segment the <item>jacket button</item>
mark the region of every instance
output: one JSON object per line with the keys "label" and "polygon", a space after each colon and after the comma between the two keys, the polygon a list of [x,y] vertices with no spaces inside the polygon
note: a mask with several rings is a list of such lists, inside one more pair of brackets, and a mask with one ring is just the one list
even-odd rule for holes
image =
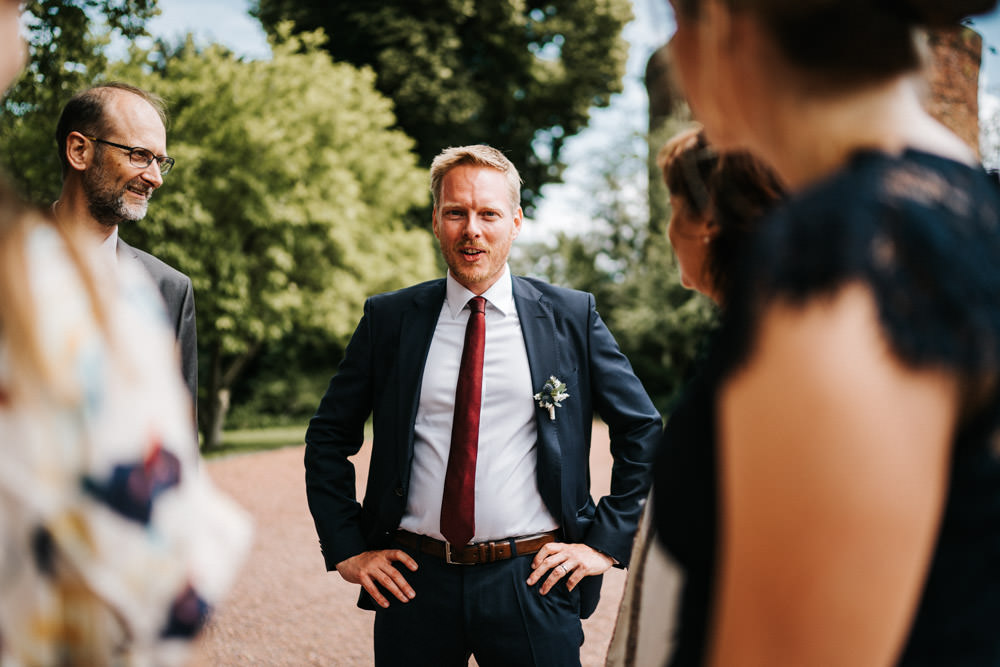
{"label": "jacket button", "polygon": [[395,490],[395,494],[401,498],[404,494],[404,489],[401,487],[397,487]]}

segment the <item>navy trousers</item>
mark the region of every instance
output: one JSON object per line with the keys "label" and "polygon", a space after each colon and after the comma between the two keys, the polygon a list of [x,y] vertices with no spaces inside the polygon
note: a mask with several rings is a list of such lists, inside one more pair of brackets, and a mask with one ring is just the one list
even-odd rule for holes
{"label": "navy trousers", "polygon": [[410,549],[405,549],[418,564],[418,571],[412,572],[402,566],[398,567],[415,591],[415,598],[405,604],[386,594],[391,603],[388,609],[377,608],[374,629],[375,667],[417,666],[440,667],[466,667],[472,654],[481,667],[528,667],[534,665],[549,667],[579,667],[583,637],[578,590],[568,591],[562,580],[543,597],[538,591],[541,582],[530,588],[526,583],[533,554],[493,563],[477,565],[450,565],[439,559]]}

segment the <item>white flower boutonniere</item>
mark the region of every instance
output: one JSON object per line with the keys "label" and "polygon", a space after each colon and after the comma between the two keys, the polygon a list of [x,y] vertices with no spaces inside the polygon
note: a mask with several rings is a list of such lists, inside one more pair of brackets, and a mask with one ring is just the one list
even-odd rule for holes
{"label": "white flower boutonniere", "polygon": [[540,392],[534,395],[534,399],[541,408],[547,409],[549,414],[550,420],[555,420],[555,408],[562,407],[561,402],[570,396],[566,391],[567,385],[554,376],[550,376]]}

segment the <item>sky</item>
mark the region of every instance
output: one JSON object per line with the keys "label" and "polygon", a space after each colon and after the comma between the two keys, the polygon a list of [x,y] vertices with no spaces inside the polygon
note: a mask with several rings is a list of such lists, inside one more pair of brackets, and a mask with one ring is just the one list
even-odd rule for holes
{"label": "sky", "polygon": [[[536,224],[525,230],[529,238],[537,238],[540,231],[547,235],[557,230],[579,229],[589,223],[590,213],[587,202],[592,199],[593,165],[602,163],[600,157],[612,153],[625,142],[635,141],[646,132],[648,106],[643,79],[646,63],[652,52],[668,40],[673,30],[673,17],[666,0],[632,0],[635,19],[626,26],[624,35],[631,45],[623,92],[615,96],[610,107],[593,110],[588,128],[567,140],[561,157],[568,166],[564,174],[564,183],[543,186],[543,200],[535,215]],[[191,31],[200,43],[220,42],[247,58],[268,58],[269,50],[264,33],[258,21],[248,14],[249,0],[159,0],[161,14],[148,23],[152,35],[178,41]],[[974,20],[974,26],[983,37],[984,47],[980,84],[981,96],[991,96],[980,108],[989,111],[1000,107],[1000,10]],[[646,144],[639,142],[636,147],[642,150]]]}
{"label": "sky", "polygon": [[227,45],[235,52],[250,58],[268,58],[270,53],[265,34],[259,22],[248,14],[249,4],[248,0],[159,0],[158,5],[162,13],[147,23],[147,27],[151,34],[174,41],[181,41],[188,32],[193,33],[198,41],[204,43],[221,43]]}

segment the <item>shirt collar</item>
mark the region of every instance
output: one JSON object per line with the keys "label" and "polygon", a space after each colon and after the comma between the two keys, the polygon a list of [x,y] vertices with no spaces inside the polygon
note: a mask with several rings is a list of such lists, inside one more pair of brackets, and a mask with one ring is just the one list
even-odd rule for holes
{"label": "shirt collar", "polygon": [[112,263],[116,264],[117,260],[118,227],[115,226],[112,232],[100,245],[100,254],[106,257],[110,257]]}
{"label": "shirt collar", "polygon": [[[512,281],[509,266],[505,264],[503,273],[497,281],[482,295],[491,306],[505,316],[514,311],[515,307],[512,290]],[[452,317],[456,318],[466,305],[470,299],[477,295],[458,283],[449,270],[446,279],[446,302]]]}

